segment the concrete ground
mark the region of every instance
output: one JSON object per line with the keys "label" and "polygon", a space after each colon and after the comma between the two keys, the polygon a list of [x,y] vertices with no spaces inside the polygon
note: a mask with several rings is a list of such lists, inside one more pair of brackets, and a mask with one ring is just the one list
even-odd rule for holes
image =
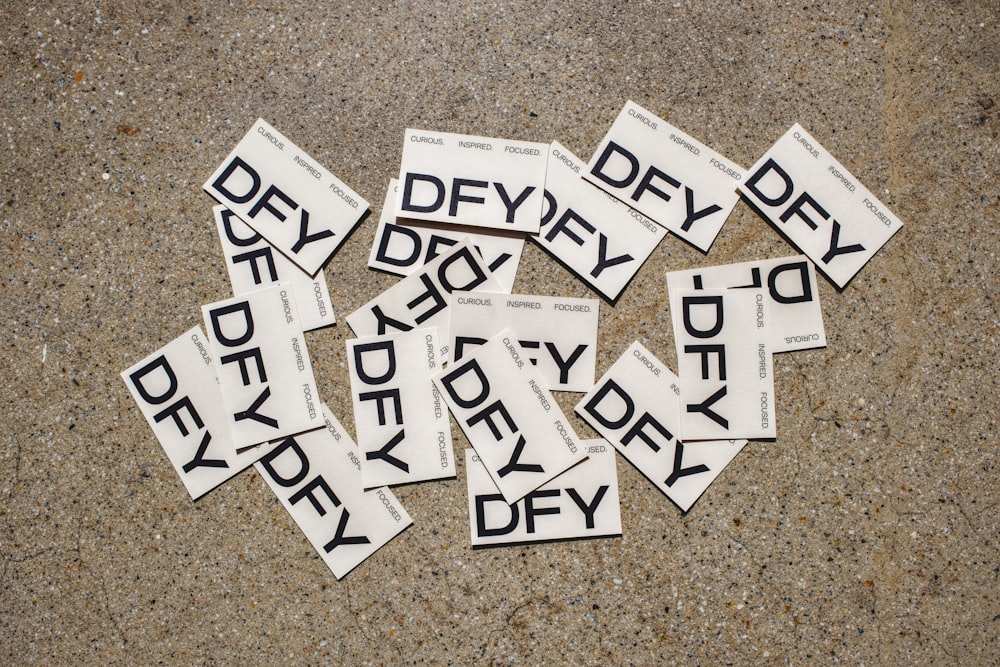
{"label": "concrete ground", "polygon": [[[6,4],[0,11],[0,129],[8,149],[0,169],[0,241],[4,363],[0,375],[0,662],[7,664],[482,664],[987,665],[1000,663],[996,435],[1000,89],[1000,7],[994,2],[680,2],[328,3],[56,2]],[[200,321],[199,307],[229,294],[208,198],[200,186],[258,116],[264,117],[374,204],[372,214],[325,268],[340,323],[306,336],[321,394],[352,431],[343,317],[397,280],[364,267],[386,186],[398,169],[404,127],[541,141],[557,140],[588,158],[629,98],[748,167],[794,122],[800,122],[906,223],[842,293],[819,278],[829,347],[775,357],[778,442],[750,444],[685,516],[621,458],[622,538],[471,551],[463,465],[456,479],[396,489],[415,525],[338,582],[252,468],[193,504],[117,374]],[[741,201],[707,256],[671,236],[661,244],[617,304],[601,308],[599,375],[636,339],[676,368],[663,272],[789,254],[792,248]],[[584,285],[532,244],[525,249],[515,291],[593,297]],[[579,395],[561,394],[557,400],[570,411]],[[595,434],[574,416],[582,437]],[[456,451],[467,443],[455,427]]]}

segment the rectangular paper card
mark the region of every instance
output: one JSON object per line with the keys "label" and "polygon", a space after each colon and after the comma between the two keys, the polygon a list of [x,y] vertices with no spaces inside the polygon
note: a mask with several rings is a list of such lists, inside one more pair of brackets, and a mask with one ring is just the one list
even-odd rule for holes
{"label": "rectangular paper card", "polygon": [[399,275],[407,276],[452,247],[467,236],[503,288],[508,293],[512,290],[525,238],[524,233],[398,218],[394,215],[396,198],[398,191],[398,179],[391,179],[368,261],[368,267]]}
{"label": "rectangular paper card", "polygon": [[739,198],[735,188],[746,176],[743,169],[714,150],[633,102],[629,101],[622,110],[589,163],[584,178],[666,228],[698,249],[707,252]]}
{"label": "rectangular paper card", "polygon": [[506,329],[486,343],[433,377],[443,397],[500,491],[508,503],[514,503],[585,458],[587,454],[570,423],[550,394],[539,374],[517,342],[512,330]]}
{"label": "rectangular paper card", "polygon": [[580,441],[589,457],[515,503],[508,504],[473,449],[466,449],[466,460],[471,540],[473,546],[506,545],[531,542],[617,536],[622,533],[615,452],[602,438]]}
{"label": "rectangular paper card", "polygon": [[265,121],[259,118],[203,187],[206,191],[238,216],[312,277],[317,273],[367,211],[369,203]]}
{"label": "rectangular paper card", "polygon": [[756,210],[798,248],[812,259],[818,268],[839,288],[843,288],[872,257],[902,226],[902,222],[805,130],[796,122],[751,168],[739,191]]}
{"label": "rectangular paper card", "polygon": [[406,129],[399,178],[401,190],[395,210],[396,217],[534,233],[539,229],[544,191],[547,148],[545,144],[422,130]]}
{"label": "rectangular paper card", "polygon": [[294,292],[304,332],[336,323],[324,272],[319,271],[314,279],[277,251],[255,231],[223,205],[212,207],[234,295],[239,296],[260,288],[283,282],[288,283]]}
{"label": "rectangular paper card", "polygon": [[228,418],[222,406],[222,397],[209,349],[209,344],[200,327],[196,326],[123,372],[121,376],[190,495],[194,501],[237,474],[266,452],[268,448],[257,448],[238,454],[231,440]]}
{"label": "rectangular paper card", "polygon": [[703,289],[699,290],[677,290],[670,293],[670,309],[677,312],[676,321],[681,325],[673,331],[677,348],[681,406],[681,430],[679,436],[682,440],[753,438],[774,438],[776,433],[769,304],[765,291],[756,289]]}
{"label": "rectangular paper card", "polygon": [[326,427],[288,438],[256,463],[256,468],[335,576],[340,579],[410,525],[413,520],[387,487],[365,492],[362,487],[360,463],[354,444],[334,416],[326,411]]}
{"label": "rectangular paper card", "polygon": [[678,378],[648,350],[636,340],[576,406],[576,411],[662,492],[683,511],[687,511],[747,443],[745,439],[683,443],[677,438],[680,431],[680,391]]}
{"label": "rectangular paper card", "polygon": [[[426,327],[437,327],[443,344],[447,345],[449,325],[448,295],[455,291],[478,290],[501,293],[503,289],[492,274],[479,254],[466,238],[444,253],[347,316],[347,322],[357,336],[362,337]],[[441,364],[449,360],[449,350],[445,346],[441,351]]]}
{"label": "rectangular paper card", "polygon": [[394,484],[410,483],[456,476],[449,417],[430,375],[441,368],[439,357],[440,344],[436,327],[346,341],[357,437],[363,457],[362,469],[365,488]]}
{"label": "rectangular paper card", "polygon": [[547,206],[541,221],[540,234],[529,237],[568,268],[593,289],[611,302],[616,300],[666,234],[666,229],[582,179],[585,164],[561,144],[554,142],[550,145],[545,187]]}
{"label": "rectangular paper card", "polygon": [[323,423],[314,376],[291,288],[285,282],[230,299],[202,306],[212,353],[233,440],[237,449],[320,427]]}
{"label": "rectangular paper card", "polygon": [[[762,288],[769,301],[773,353],[825,347],[826,340],[823,316],[819,300],[814,266],[804,255],[679,271],[666,272],[668,294],[678,289],[727,288]],[[676,320],[680,310],[672,309],[671,314],[675,331],[681,323]]]}
{"label": "rectangular paper card", "polygon": [[506,328],[512,329],[529,362],[534,365],[550,390],[585,392],[592,387],[595,374],[599,301],[595,299],[525,295],[502,295],[484,292],[462,292],[451,295],[450,307],[451,311],[449,348],[456,361]]}

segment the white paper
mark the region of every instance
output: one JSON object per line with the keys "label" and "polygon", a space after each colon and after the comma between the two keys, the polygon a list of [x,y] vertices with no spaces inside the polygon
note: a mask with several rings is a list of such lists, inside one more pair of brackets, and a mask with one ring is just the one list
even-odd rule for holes
{"label": "white paper", "polygon": [[314,277],[370,207],[368,202],[265,121],[259,118],[239,143],[203,186],[207,192],[236,214],[309,275]]}
{"label": "white paper", "polygon": [[121,376],[193,500],[196,500],[243,470],[268,451],[267,447],[248,449],[238,455],[230,436],[228,418],[222,406],[222,397],[209,349],[209,344],[200,327],[196,326],[123,372]]}
{"label": "white paper", "polygon": [[668,229],[700,250],[707,252],[738,199],[736,185],[746,178],[743,169],[714,150],[633,102],[628,101],[588,164],[584,178]]}
{"label": "white paper", "polygon": [[363,491],[357,451],[354,444],[334,416],[325,408],[326,427],[285,439],[272,451],[256,463],[256,468],[335,576],[340,579],[411,524],[412,519],[387,487]]}
{"label": "white paper", "polygon": [[547,152],[545,144],[421,130],[406,129],[399,177],[400,193],[394,213],[398,217],[534,233],[538,231],[542,206]]}
{"label": "white paper", "polygon": [[291,288],[283,283],[201,307],[234,443],[237,449],[320,427],[323,423],[314,376]]}
{"label": "white paper", "polygon": [[403,276],[408,276],[449,249],[467,236],[480,254],[505,292],[510,292],[513,287],[525,239],[524,233],[479,228],[453,224],[428,222],[396,217],[394,213],[399,180],[391,179],[368,261],[368,267]]}
{"label": "white paper", "polygon": [[586,453],[569,421],[544,385],[543,381],[518,344],[512,329],[505,330],[447,369],[436,374],[433,379],[453,414],[507,502],[513,503],[585,458]]}
{"label": "white paper", "polygon": [[365,488],[424,481],[455,476],[455,465],[448,412],[431,378],[432,373],[440,369],[438,333],[436,327],[346,341],[357,437],[362,454],[362,469]]}
{"label": "white paper", "polygon": [[751,438],[772,438],[776,436],[769,300],[763,289],[733,289],[676,290],[670,293],[671,312],[677,312],[674,336],[676,341],[681,394],[681,440]]}
{"label": "white paper", "polygon": [[450,357],[447,347],[449,324],[448,295],[454,291],[476,290],[502,292],[502,288],[468,240],[464,239],[447,252],[439,256],[347,316],[346,320],[356,335],[362,337],[426,327],[436,327],[442,340],[441,361],[446,364]]}
{"label": "white paper", "polygon": [[576,411],[662,492],[683,511],[687,511],[747,443],[745,439],[681,443],[677,438],[680,428],[679,378],[636,340],[576,406]]}
{"label": "white paper", "polygon": [[234,295],[239,296],[260,288],[283,282],[289,284],[295,295],[303,330],[308,331],[334,324],[335,318],[324,272],[319,271],[314,279],[276,250],[256,232],[223,205],[212,207]]}
{"label": "white paper", "polygon": [[618,536],[622,533],[615,452],[602,438],[581,441],[589,458],[565,472],[512,505],[508,505],[474,450],[466,449],[466,460],[471,540],[473,546],[495,545],[597,537]]}
{"label": "white paper", "polygon": [[738,190],[756,210],[798,248],[812,259],[816,265],[836,286],[843,288],[871,258],[902,226],[902,221],[796,122],[751,168]]}
{"label": "white paper", "polygon": [[587,165],[558,142],[550,144],[545,187],[545,205],[539,234],[529,237],[566,266],[589,286],[610,301],[616,300],[666,234],[666,229],[582,179]]}
{"label": "white paper", "polygon": [[[666,274],[668,293],[678,289],[729,288],[762,288],[768,297],[771,323],[772,349],[774,353],[822,347],[826,346],[825,328],[819,299],[814,266],[804,255],[669,272]],[[672,309],[671,314],[675,331],[680,324],[677,320],[678,310]]]}
{"label": "white paper", "polygon": [[550,390],[583,392],[592,388],[595,374],[599,300],[593,299],[528,295],[502,295],[484,292],[460,292],[451,295],[450,307],[451,311],[449,348],[456,361],[506,328],[511,328],[516,334],[519,344]]}

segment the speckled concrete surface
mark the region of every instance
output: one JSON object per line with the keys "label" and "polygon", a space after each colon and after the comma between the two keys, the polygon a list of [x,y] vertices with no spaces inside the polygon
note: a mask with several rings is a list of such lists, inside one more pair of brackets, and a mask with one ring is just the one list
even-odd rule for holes
{"label": "speckled concrete surface", "polygon": [[[299,663],[372,664],[995,664],[1000,663],[996,438],[997,228],[1000,206],[1000,14],[994,2],[774,2],[552,3],[273,4],[57,2],[0,8],[0,122],[8,151],[0,167],[3,343],[0,455],[0,661],[6,664]],[[751,443],[685,517],[625,461],[619,463],[624,538],[471,551],[463,478],[397,490],[416,524],[339,583],[252,469],[192,504],[117,373],[200,321],[199,306],[229,293],[203,181],[258,116],[263,116],[377,206],[325,269],[341,323],[307,337],[322,395],[352,429],[344,351],[347,314],[396,280],[364,268],[385,186],[397,168],[405,126],[562,143],[588,157],[628,98],[652,110],[747,167],[793,122],[799,121],[907,223],[842,294],[820,278],[829,347],[775,357],[779,436],[776,443]],[[670,237],[661,245],[615,307],[601,306],[599,376],[635,338],[675,366],[663,272],[790,253],[779,235],[740,203],[708,256]],[[591,297],[589,290],[534,246],[527,246],[516,291]],[[578,395],[556,397],[570,410]]]}

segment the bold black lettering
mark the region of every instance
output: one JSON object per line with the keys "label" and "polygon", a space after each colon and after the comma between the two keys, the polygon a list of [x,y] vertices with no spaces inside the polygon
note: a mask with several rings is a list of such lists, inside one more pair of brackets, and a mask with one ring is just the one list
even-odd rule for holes
{"label": "bold black lettering", "polygon": [[299,234],[298,240],[292,247],[292,252],[297,254],[307,244],[319,241],[323,239],[333,237],[334,233],[328,229],[323,229],[314,234],[308,234],[308,228],[309,212],[302,208],[301,212]]}
{"label": "bold black lettering", "polygon": [[[480,537],[490,537],[508,534],[514,530],[519,521],[519,512],[516,505],[508,505],[502,494],[475,495],[475,501],[477,529],[477,535]],[[510,510],[510,520],[506,525],[496,528],[486,528],[485,521],[485,505],[489,502],[500,502]]]}
{"label": "bold black lettering", "polygon": [[278,280],[275,264],[273,258],[271,246],[267,246],[235,255],[230,259],[235,266],[241,262],[249,262],[254,284],[262,284],[260,268],[257,260],[264,258],[270,278],[270,282],[277,282]]}
{"label": "bold black lettering", "polygon": [[662,436],[666,439],[668,444],[674,437],[666,428],[647,412],[643,412],[632,427],[628,431],[621,440],[622,446],[627,446],[637,437],[647,445],[652,451],[657,452],[660,450],[660,445],[652,439],[648,433],[643,430],[646,425],[650,426]]}
{"label": "bold black lettering", "polygon": [[221,210],[221,218],[224,232],[228,240],[234,245],[242,247],[252,245],[258,242],[261,238],[260,234],[251,229],[237,218],[238,224],[247,227],[253,234],[248,237],[241,237],[237,236],[231,223],[232,218],[235,217],[234,212],[228,209]]}
{"label": "bold black lettering", "polygon": [[822,261],[827,264],[835,257],[839,255],[863,251],[866,249],[862,244],[854,244],[847,246],[838,246],[839,237],[841,228],[841,224],[834,219],[832,229],[830,246],[828,252],[822,257]]}
{"label": "bold black lettering", "polygon": [[606,493],[609,489],[609,485],[602,485],[598,490],[590,503],[586,503],[575,489],[571,488],[566,489],[566,492],[583,513],[585,517],[586,525],[587,530],[595,528],[595,516],[597,509]]}
{"label": "bold black lettering", "polygon": [[565,384],[568,380],[570,370],[572,366],[579,358],[589,345],[580,343],[565,361],[554,344],[546,341],[545,346],[559,369],[560,377],[558,382]]}
{"label": "bold black lettering", "polygon": [[287,218],[286,214],[273,206],[270,201],[273,197],[277,197],[293,210],[298,208],[298,204],[281,190],[272,184],[248,212],[248,217],[255,218],[260,211],[265,209],[276,218],[282,222]]}
{"label": "bold black lettering", "polygon": [[335,508],[341,505],[341,501],[323,477],[319,475],[305,485],[289,498],[289,503],[294,505],[304,498],[307,498],[319,516],[324,516],[327,511],[319,501],[314,492],[317,488],[321,490],[333,504]]}
{"label": "bold black lettering", "polygon": [[671,475],[665,480],[665,484],[670,488],[680,478],[686,476],[711,471],[705,464],[700,464],[686,468],[681,468],[684,448],[683,442],[677,442],[674,456],[673,469]]}
{"label": "bold black lettering", "polygon": [[558,207],[556,198],[547,190],[543,190],[543,197],[546,207],[540,219],[540,228],[548,224],[554,216]]}
{"label": "bold black lettering", "polygon": [[467,420],[467,424],[470,428],[482,421],[485,421],[491,432],[495,440],[499,441],[503,438],[497,425],[492,417],[493,413],[499,413],[504,422],[508,426],[510,433],[515,433],[518,429],[506,407],[500,400],[496,400],[482,410],[478,412]]}
{"label": "bold black lettering", "polygon": [[552,241],[557,235],[561,233],[567,236],[578,245],[583,245],[584,239],[577,235],[569,226],[569,222],[575,222],[589,233],[594,233],[595,227],[577,213],[568,207],[545,236],[547,241]]}
{"label": "bold black lettering", "polygon": [[359,401],[365,401],[372,400],[376,401],[376,407],[379,423],[379,425],[386,425],[385,409],[384,400],[389,399],[392,403],[394,409],[395,421],[394,423],[398,425],[402,423],[401,404],[400,392],[398,388],[389,389],[371,392],[363,392],[358,395]]}
{"label": "bold black lettering", "polygon": [[[367,385],[377,385],[386,383],[395,375],[396,369],[395,346],[392,340],[353,345],[353,353],[355,370],[361,380]],[[364,361],[366,354],[381,352],[384,352],[385,366],[386,370],[379,375],[373,375],[368,373],[365,368]]]}
{"label": "bold black lettering", "polygon": [[701,358],[701,363],[702,379],[709,379],[709,372],[708,355],[713,353],[718,355],[719,380],[726,380],[726,368],[725,345],[721,344],[712,344],[710,345],[684,345],[684,352],[699,354]]}
{"label": "bold black lettering", "polygon": [[[776,266],[768,275],[768,288],[771,298],[778,303],[788,304],[812,301],[812,294],[808,270],[808,263],[803,261]],[[799,280],[797,284],[801,284],[801,294],[790,296],[779,292],[777,285],[778,277],[785,271],[799,271]]]}
{"label": "bold black lettering", "polygon": [[465,347],[477,347],[483,345],[488,339],[475,337],[456,336],[453,352],[453,361],[457,361],[461,359],[463,355]]}
{"label": "bold black lettering", "polygon": [[208,446],[212,438],[210,431],[205,431],[203,438],[192,460],[182,466],[183,472],[188,473],[199,467],[225,468],[229,467],[226,461],[222,459],[210,459],[204,458],[207,451]]}
{"label": "bold black lettering", "polygon": [[[719,334],[723,328],[724,318],[723,298],[720,294],[713,296],[686,296],[682,297],[683,324],[687,333],[697,338],[711,338]],[[699,305],[715,305],[715,324],[709,329],[699,329],[693,325],[691,314],[691,307]]]}
{"label": "bold black lettering", "polygon": [[685,186],[686,210],[686,217],[681,226],[682,231],[688,231],[692,224],[696,221],[711,214],[721,210],[721,206],[713,204],[703,209],[696,211],[694,207],[694,193],[689,187]]}
{"label": "bold black lettering", "polygon": [[[217,341],[222,345],[228,347],[237,347],[246,343],[252,338],[254,331],[254,325],[253,318],[248,301],[243,301],[214,309],[209,312],[213,333]],[[242,313],[244,318],[243,327],[243,333],[234,338],[227,337],[222,331],[221,318],[238,313]]]}
{"label": "bold black lettering", "polygon": [[680,182],[654,166],[650,166],[647,170],[636,189],[630,197],[634,201],[639,201],[640,197],[647,191],[651,192],[658,197],[665,201],[670,201],[671,195],[652,185],[652,178],[658,178],[674,188],[679,188],[681,184]]}
{"label": "bold black lettering", "polygon": [[[584,406],[584,410],[605,428],[616,430],[625,426],[632,418],[635,406],[633,400],[618,383],[611,379],[599,388]],[[624,407],[624,412],[619,418],[615,419],[610,418],[598,410],[598,407],[607,396],[612,392],[620,398]]]}
{"label": "bold black lettering", "polygon": [[485,198],[481,197],[467,196],[461,194],[461,187],[466,186],[480,188],[488,188],[489,183],[485,181],[455,178],[453,184],[449,207],[449,217],[457,217],[457,207],[459,202],[464,202],[482,204],[485,202]]}
{"label": "bold black lettering", "polygon": [[249,378],[249,370],[246,363],[246,359],[251,358],[255,360],[260,384],[267,382],[267,378],[260,347],[255,347],[231,354],[222,356],[220,359],[221,364],[223,365],[236,361],[239,366],[244,387],[252,383]]}
{"label": "bold black lettering", "polygon": [[[435,176],[427,174],[411,173],[406,173],[404,180],[403,198],[401,204],[401,210],[423,213],[433,212],[439,209],[444,202],[446,189],[443,182]],[[414,181],[421,181],[433,184],[437,192],[435,200],[431,204],[425,205],[420,205],[412,203],[412,193]]]}
{"label": "bold black lettering", "polygon": [[[238,156],[234,156],[233,160],[229,163],[212,184],[212,187],[230,201],[234,203],[240,204],[248,202],[254,197],[260,188],[261,182],[259,174],[247,163]],[[224,185],[229,178],[235,173],[237,168],[249,175],[251,180],[251,185],[248,191],[241,195],[235,194]]]}
{"label": "bold black lettering", "polygon": [[324,550],[328,553],[337,547],[343,545],[351,545],[370,544],[370,540],[365,536],[345,536],[344,534],[350,515],[347,509],[343,509],[334,537],[331,541],[324,545]]}
{"label": "bold black lettering", "polygon": [[698,404],[688,404],[685,410],[689,413],[694,413],[699,412],[703,414],[726,429],[728,429],[728,420],[722,417],[710,409],[713,404],[727,395],[727,387],[724,385],[711,396],[703,402]]}
{"label": "bold black lettering", "polygon": [[379,449],[374,451],[366,452],[366,461],[382,460],[407,473],[409,472],[409,467],[407,463],[396,457],[392,456],[389,452],[401,442],[403,441],[405,429],[402,429],[383,446]]}
{"label": "bold black lettering", "polygon": [[502,183],[494,182],[494,185],[507,211],[505,221],[508,223],[513,223],[517,208],[528,198],[535,188],[534,186],[528,186],[512,201]]}
{"label": "bold black lettering", "polygon": [[[794,189],[793,181],[789,175],[775,162],[773,158],[769,158],[756,172],[749,177],[746,183],[746,189],[750,191],[760,200],[769,206],[775,207],[780,206],[790,197]],[[757,186],[771,171],[783,181],[784,187],[781,193],[774,196],[768,196]]]}
{"label": "bold black lettering", "polygon": [[545,489],[534,491],[528,494],[524,500],[525,505],[526,531],[530,534],[535,532],[535,517],[539,516],[557,514],[561,513],[559,507],[547,507],[537,508],[533,505],[535,500],[543,498],[558,497],[561,493],[559,489]]}
{"label": "bold black lettering", "polygon": [[431,278],[427,273],[420,273],[419,279],[426,289],[414,299],[406,304],[408,309],[412,311],[415,307],[426,300],[430,299],[432,303],[431,307],[414,318],[415,323],[419,324],[432,317],[448,306],[447,301],[444,296],[438,289]]}
{"label": "bold black lettering", "polygon": [[381,335],[386,333],[390,326],[399,331],[410,331],[413,327],[406,323],[402,322],[384,314],[380,305],[376,305],[372,307],[372,313],[377,321],[377,334]]}
{"label": "bold black lettering", "polygon": [[265,416],[257,412],[257,411],[270,396],[270,389],[266,385],[263,391],[247,410],[235,413],[234,417],[235,421],[240,421],[249,419],[269,426],[273,428],[278,428],[278,421],[273,418]]}
{"label": "bold black lettering", "polygon": [[502,467],[498,470],[498,475],[502,478],[512,472],[525,472],[544,473],[543,467],[538,464],[523,464],[519,462],[522,453],[526,443],[523,435],[518,435],[518,440],[512,452],[510,459],[507,464]]}
{"label": "bold black lettering", "polygon": [[590,276],[597,278],[607,268],[630,261],[634,259],[631,255],[627,254],[610,258],[607,257],[607,249],[608,239],[603,233],[599,233],[598,261]]}
{"label": "bold black lettering", "polygon": [[[476,360],[472,360],[442,376],[440,382],[454,403],[460,407],[470,409],[479,405],[489,396],[490,386],[488,379]],[[469,373],[473,373],[479,388],[473,398],[465,398],[459,395],[455,385],[457,384],[459,379]]]}
{"label": "bold black lettering", "polygon": [[[487,276],[473,255],[473,249],[465,247],[460,249],[442,261],[437,270],[437,278],[446,292],[450,294],[454,291],[470,291],[487,281]],[[460,261],[471,273],[466,283],[460,285],[453,282],[449,276],[449,269],[454,266],[461,269]]]}
{"label": "bold black lettering", "polygon": [[[178,380],[164,354],[160,356],[133,372],[129,375],[131,382],[145,402],[154,405],[166,402],[175,394],[178,388]],[[167,387],[164,392],[155,395],[149,391],[143,383],[146,376],[158,369],[162,369],[167,381]]]}
{"label": "bold black lettering", "polygon": [[154,417],[154,421],[159,422],[169,416],[173,418],[175,424],[182,435],[186,437],[189,432],[180,415],[180,409],[187,409],[198,429],[204,428],[204,424],[201,419],[189,397],[185,396],[158,413]]}
{"label": "bold black lettering", "polygon": [[[376,253],[377,261],[401,267],[407,267],[413,264],[419,257],[421,250],[421,240],[419,234],[415,231],[399,225],[387,223],[384,228]],[[412,247],[409,255],[404,258],[399,256],[395,257],[388,255],[388,249],[393,236],[406,238],[411,241]]]}
{"label": "bold black lettering", "polygon": [[[269,477],[283,487],[293,487],[301,482],[308,475],[310,466],[308,458],[297,442],[294,437],[288,437],[278,446],[259,460],[260,465],[267,473]],[[282,456],[286,451],[294,454],[298,460],[297,471],[292,475],[285,477],[277,471],[274,464],[275,460]]]}
{"label": "bold black lettering", "polygon": [[438,251],[438,247],[444,245],[447,249],[457,244],[459,242],[456,240],[434,235],[432,235],[428,242],[428,247],[426,256],[424,261],[428,263],[443,253]]}
{"label": "bold black lettering", "polygon": [[[595,163],[590,173],[600,180],[615,188],[624,188],[630,185],[635,179],[639,171],[639,161],[632,153],[613,141],[610,141]],[[604,168],[615,153],[624,157],[629,164],[629,172],[624,178],[615,178],[604,172]]]}
{"label": "bold black lettering", "polygon": [[804,191],[793,202],[778,218],[785,224],[794,214],[807,224],[813,230],[817,229],[817,223],[812,220],[803,209],[804,204],[809,204],[825,221],[830,216],[813,197]]}

